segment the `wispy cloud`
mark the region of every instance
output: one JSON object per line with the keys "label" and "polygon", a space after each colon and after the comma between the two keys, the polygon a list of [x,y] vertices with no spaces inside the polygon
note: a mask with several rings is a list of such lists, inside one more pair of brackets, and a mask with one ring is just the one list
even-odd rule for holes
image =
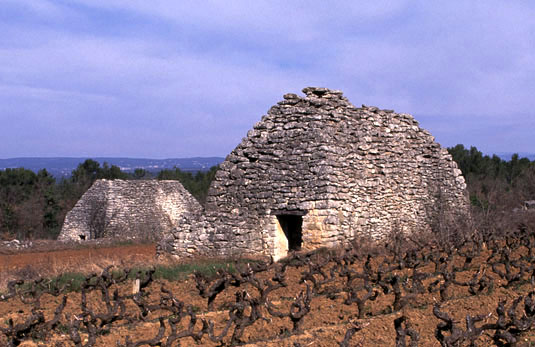
{"label": "wispy cloud", "polygon": [[36,99],[48,102],[61,102],[62,100],[75,99],[81,99],[91,103],[108,103],[115,100],[113,96],[102,94],[96,94],[84,92],[67,91],[43,88],[38,88],[21,85],[0,85],[0,92],[4,97],[24,99]]}
{"label": "wispy cloud", "polygon": [[[19,118],[30,123],[32,117],[64,121],[54,129],[44,121],[42,131],[56,134],[56,139],[73,144],[60,148],[44,141],[34,146],[18,146],[21,136],[11,135],[25,126],[7,125],[0,135],[5,138],[0,157],[35,155],[37,150],[54,155],[84,154],[164,157],[194,155],[224,155],[233,148],[255,121],[286,92],[296,92],[308,85],[321,85],[342,90],[356,104],[365,103],[412,113],[444,143],[458,140],[467,144],[475,138],[446,126],[454,119],[460,128],[472,129],[475,125],[464,119],[478,120],[478,147],[501,148],[505,151],[528,151],[535,143],[525,134],[528,130],[514,122],[522,118],[524,126],[535,107],[534,88],[535,73],[534,24],[530,16],[535,6],[526,2],[462,2],[395,1],[357,2],[288,1],[223,2],[104,0],[41,1],[5,0],[0,20],[0,84],[0,120]],[[514,141],[501,136],[498,145],[488,140],[504,121],[511,121],[508,133],[518,132]],[[76,140],[73,135],[90,137],[91,141]],[[22,131],[25,139],[35,135],[30,131]]]}

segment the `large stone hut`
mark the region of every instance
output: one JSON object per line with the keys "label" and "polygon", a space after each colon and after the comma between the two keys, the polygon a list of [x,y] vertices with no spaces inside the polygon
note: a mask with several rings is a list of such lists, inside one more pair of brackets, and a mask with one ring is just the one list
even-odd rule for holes
{"label": "large stone hut", "polygon": [[158,239],[175,229],[187,231],[193,221],[197,221],[203,209],[196,200],[178,181],[164,180],[108,180],[102,179],[96,181],[66,216],[60,235],[58,240],[88,240],[106,237],[147,239]]}
{"label": "large stone hut", "polygon": [[304,97],[289,93],[263,117],[222,163],[210,188],[205,208],[204,220],[189,232],[177,231],[174,241],[174,253],[180,255],[209,254],[229,255],[262,254],[280,258],[292,250],[341,245],[360,235],[382,238],[394,230],[407,232],[430,230],[434,219],[443,213],[465,213],[467,206],[464,178],[446,149],[442,148],[427,131],[422,129],[411,115],[366,106],[356,107],[349,102],[340,91],[311,87],[303,89]]}

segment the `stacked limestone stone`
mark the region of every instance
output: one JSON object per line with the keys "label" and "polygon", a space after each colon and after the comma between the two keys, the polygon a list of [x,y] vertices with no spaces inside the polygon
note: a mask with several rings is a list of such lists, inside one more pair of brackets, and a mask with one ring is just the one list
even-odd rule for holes
{"label": "stacked limestone stone", "polygon": [[343,244],[360,235],[370,235],[377,238],[383,237],[397,229],[407,232],[429,230],[433,220],[446,211],[466,212],[467,204],[464,179],[448,152],[440,146],[428,132],[420,128],[412,116],[374,107],[354,107],[339,91],[310,87],[304,89],[305,98],[289,93],[257,123],[242,142],[222,163],[209,192],[204,219],[191,229],[175,236],[174,253],[180,255],[205,254],[235,255],[254,254],[273,255],[276,259],[287,254],[288,243],[276,216],[287,214],[302,215],[302,247],[306,249]]}
{"label": "stacked limestone stone", "polygon": [[147,239],[158,239],[176,229],[188,230],[193,221],[198,220],[202,210],[201,206],[189,192],[177,181],[135,180],[108,180],[102,179],[95,182],[67,215],[58,240],[72,240],[79,241],[107,237]]}

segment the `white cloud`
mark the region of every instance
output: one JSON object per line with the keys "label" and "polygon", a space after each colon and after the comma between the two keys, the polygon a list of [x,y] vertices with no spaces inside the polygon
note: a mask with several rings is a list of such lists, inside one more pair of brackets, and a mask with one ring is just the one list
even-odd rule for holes
{"label": "white cloud", "polygon": [[[104,127],[119,127],[128,118],[127,126],[140,136],[147,127],[164,132],[188,125],[189,134],[204,126],[221,137],[220,129],[227,127],[228,143],[234,144],[284,92],[298,92],[307,85],[320,85],[343,90],[354,104],[365,103],[408,113],[447,118],[456,115],[470,115],[490,124],[528,114],[535,107],[534,88],[535,71],[534,24],[530,17],[534,5],[518,3],[453,1],[448,3],[421,1],[334,2],[314,1],[197,2],[187,1],[75,0],[68,2],[9,0],[8,6],[26,9],[29,17],[23,21],[11,20],[0,23],[0,31],[9,34],[0,39],[0,101],[3,105],[2,117],[42,109],[41,118],[63,112],[103,122]],[[10,100],[9,95],[16,95],[17,103],[32,99],[30,105],[21,106]],[[106,132],[86,122],[78,125]],[[183,138],[182,144],[195,140]]]}
{"label": "white cloud", "polygon": [[97,94],[84,92],[70,91],[65,91],[54,89],[41,88],[19,85],[0,85],[0,93],[2,97],[17,98],[29,98],[49,102],[57,102],[63,100],[76,98],[77,99],[83,99],[89,102],[107,103],[116,100],[113,96],[102,94]]}
{"label": "white cloud", "polygon": [[387,106],[390,99],[395,107],[408,107],[407,112],[441,115],[454,114],[477,114],[481,117],[493,116],[498,118],[524,112],[535,107],[532,82],[535,78],[533,67],[533,49],[525,44],[534,28],[531,20],[526,17],[527,9],[508,5],[496,6],[494,11],[486,11],[490,6],[458,6],[457,2],[446,6],[428,5],[421,9],[421,14],[405,27],[403,23],[387,32],[371,37],[355,37],[351,40],[337,42],[336,67],[338,74],[356,80],[355,90]]}
{"label": "white cloud", "polygon": [[63,7],[53,3],[52,1],[46,0],[3,0],[3,6],[9,6],[29,11],[34,14],[42,17],[53,18],[57,18],[65,15],[68,11]]}

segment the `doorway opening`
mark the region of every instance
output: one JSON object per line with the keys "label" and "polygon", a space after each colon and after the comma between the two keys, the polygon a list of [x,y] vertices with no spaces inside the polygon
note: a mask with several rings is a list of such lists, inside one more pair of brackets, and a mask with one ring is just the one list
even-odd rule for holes
{"label": "doorway opening", "polygon": [[301,249],[302,245],[302,229],[303,217],[300,215],[276,215],[277,219],[288,241],[288,251],[297,251]]}

